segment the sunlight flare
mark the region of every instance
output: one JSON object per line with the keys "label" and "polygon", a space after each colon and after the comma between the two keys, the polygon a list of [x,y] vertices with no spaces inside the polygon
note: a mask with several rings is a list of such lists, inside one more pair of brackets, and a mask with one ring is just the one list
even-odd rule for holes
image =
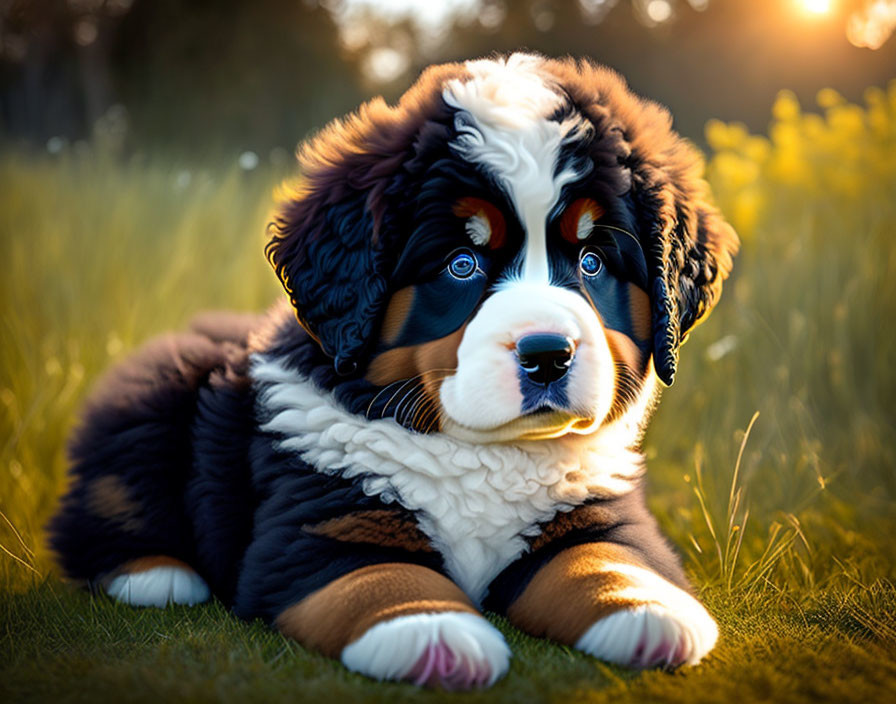
{"label": "sunlight flare", "polygon": [[808,14],[819,16],[827,14],[832,10],[832,0],[799,0],[803,10]]}

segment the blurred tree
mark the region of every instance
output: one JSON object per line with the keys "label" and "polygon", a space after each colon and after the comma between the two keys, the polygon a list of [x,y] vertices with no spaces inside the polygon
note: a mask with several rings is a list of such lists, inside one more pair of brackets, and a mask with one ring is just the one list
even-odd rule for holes
{"label": "blurred tree", "polygon": [[315,4],[291,0],[137,0],[120,27],[114,52],[119,94],[132,112],[135,136],[139,141],[161,142],[179,150],[193,144],[198,137],[210,147],[266,150],[278,146],[293,147],[308,131],[334,116],[353,108],[362,98],[357,60],[341,49],[336,27],[330,14]]}
{"label": "blurred tree", "polygon": [[[896,75],[896,43],[871,22],[873,8],[896,7],[896,0],[832,0],[823,13],[817,0],[769,0],[454,0],[381,3],[371,0],[0,0],[0,138],[42,145],[53,136],[102,139],[118,147],[164,149],[180,153],[256,150],[263,158],[272,147],[292,148],[308,131],[353,108],[366,96],[382,92],[394,100],[426,64],[528,48],[552,55],[590,56],[623,72],[635,90],[670,106],[680,132],[700,140],[708,117],[742,121],[755,130],[764,130],[769,108],[778,90],[787,87],[808,104],[821,87],[833,87],[853,101],[867,85],[882,84]],[[855,46],[863,41],[881,47],[875,51]]]}
{"label": "blurred tree", "polygon": [[108,107],[112,98],[108,62],[105,55],[109,34],[116,21],[128,8],[128,0],[114,0],[107,3],[100,0],[0,0],[0,127],[8,134],[41,141],[54,134],[83,135]]}
{"label": "blurred tree", "polygon": [[177,152],[231,151],[250,149],[263,153],[274,147],[292,148],[310,129],[355,106],[362,98],[357,59],[342,50],[332,15],[314,3],[291,0],[109,0],[0,0],[0,135],[42,144],[54,135],[74,139],[90,137],[97,130],[121,130],[126,119],[130,145],[151,145]]}

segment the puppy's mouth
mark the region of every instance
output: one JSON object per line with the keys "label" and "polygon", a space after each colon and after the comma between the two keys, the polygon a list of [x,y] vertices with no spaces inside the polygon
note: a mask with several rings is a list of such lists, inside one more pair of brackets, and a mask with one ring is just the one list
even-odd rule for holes
{"label": "puppy's mouth", "polygon": [[460,424],[447,417],[443,419],[442,432],[456,438],[475,443],[525,441],[543,440],[560,437],[569,434],[589,434],[595,429],[596,419],[559,410],[546,406],[542,406],[534,410],[498,427],[487,429],[474,429]]}

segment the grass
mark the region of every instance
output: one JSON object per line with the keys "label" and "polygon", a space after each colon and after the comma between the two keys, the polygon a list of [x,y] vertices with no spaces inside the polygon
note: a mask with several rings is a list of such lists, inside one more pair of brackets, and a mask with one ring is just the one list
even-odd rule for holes
{"label": "grass", "polygon": [[[822,126],[788,104],[778,105],[768,141],[716,122],[707,134],[716,153],[708,170],[720,203],[740,227],[745,245],[717,310],[684,347],[677,382],[667,393],[646,439],[652,508],[681,552],[707,606],[721,624],[721,644],[701,666],[673,673],[634,673],[600,663],[567,648],[527,637],[495,617],[515,653],[511,673],[490,691],[459,695],[420,691],[408,685],[375,684],[255,623],[242,623],[217,605],[137,611],[62,583],[43,544],[42,529],[64,485],[64,441],[87,389],[99,373],[153,333],[182,325],[197,311],[210,308],[263,309],[280,293],[261,252],[272,187],[283,175],[263,168],[247,174],[230,165],[202,171],[144,159],[121,163],[87,151],[50,159],[8,154],[0,158],[0,429],[0,702],[136,700],[141,701],[661,701],[885,701],[896,691],[896,447],[896,332],[895,161],[896,89],[873,94],[861,117],[864,132],[857,136],[846,105],[827,94]],[[867,145],[867,160],[853,148],[850,180],[815,183],[786,169],[789,158],[812,164],[812,178],[844,176],[836,142]],[[889,101],[882,132],[872,102]]]}
{"label": "grass", "polygon": [[510,673],[491,690],[461,695],[421,691],[409,685],[375,684],[342,668],[338,663],[305,650],[258,623],[246,624],[233,619],[219,604],[158,610],[136,610],[76,591],[52,582],[0,602],[0,620],[15,634],[15,645],[0,652],[0,699],[17,702],[126,700],[138,702],[285,701],[303,702],[332,701],[396,702],[409,701],[521,702],[544,701],[607,702],[632,701],[697,702],[770,700],[775,702],[830,701],[880,701],[883,693],[896,687],[892,650],[873,629],[896,607],[893,591],[868,590],[859,598],[828,598],[809,610],[771,607],[762,602],[709,594],[708,607],[720,617],[724,638],[712,657],[698,668],[671,674],[660,672],[633,673],[602,664],[573,650],[528,637],[496,620],[515,653]]}

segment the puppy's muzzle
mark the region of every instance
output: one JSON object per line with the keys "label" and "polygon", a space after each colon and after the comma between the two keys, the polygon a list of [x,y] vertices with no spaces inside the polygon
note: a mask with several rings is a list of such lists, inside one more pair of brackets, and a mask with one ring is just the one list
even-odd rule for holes
{"label": "puppy's muzzle", "polygon": [[535,333],[521,337],[516,343],[516,353],[520,367],[532,382],[546,387],[565,376],[571,366],[575,352],[575,344],[573,340],[566,336],[553,333]]}

